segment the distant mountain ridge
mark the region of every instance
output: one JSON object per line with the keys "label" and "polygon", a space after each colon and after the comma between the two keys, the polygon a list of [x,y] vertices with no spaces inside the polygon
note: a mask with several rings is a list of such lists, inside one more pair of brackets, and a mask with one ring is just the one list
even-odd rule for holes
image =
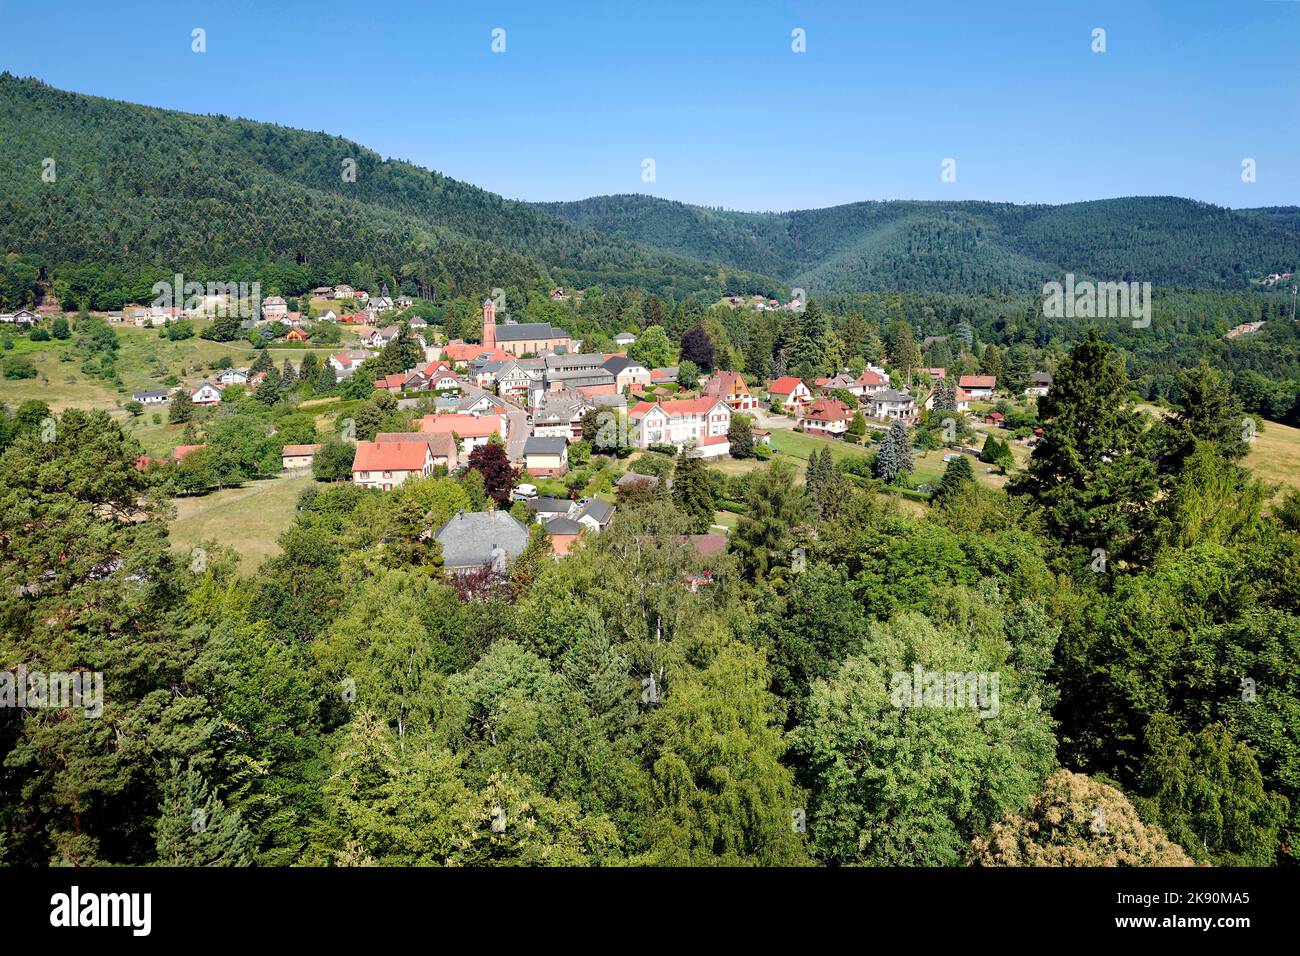
{"label": "distant mountain ridge", "polygon": [[[177,112],[58,90],[39,81],[0,74],[0,251],[41,255],[52,263],[105,262],[127,269],[154,267],[187,271],[269,259],[311,264],[365,262],[390,275],[424,273],[423,281],[453,294],[550,280],[565,284],[624,283],[685,292],[717,283],[720,266],[691,260],[575,225],[518,202],[403,161],[383,159],[373,151],[341,137],[246,120]],[[52,159],[51,178],[43,178],[45,158]]]}
{"label": "distant mountain ridge", "polygon": [[867,202],[783,213],[734,213],[638,195],[605,196],[569,203],[517,202],[401,160],[389,160],[345,138],[241,119],[181,113],[58,90],[36,80],[0,73],[0,253],[28,254],[64,271],[85,263],[116,270],[122,287],[149,287],[149,270],[235,279],[246,273],[276,274],[287,287],[328,271],[339,274],[359,264],[441,297],[480,294],[494,286],[518,290],[545,285],[632,285],[673,298],[738,290],[776,294],[782,285],[818,293],[884,290],[957,292],[1022,291],[1065,274],[1168,285],[1245,289],[1252,278],[1294,269],[1300,257],[1300,206],[1235,211],[1175,197],[1135,197],[1056,206],[924,201]]}
{"label": "distant mountain ridge", "polygon": [[1243,289],[1253,278],[1294,268],[1300,260],[1300,206],[1234,210],[1176,197],[1129,197],[1052,206],[970,201],[902,201],[862,202],[826,208],[779,213],[748,213],[706,208],[634,193],[560,203],[539,203],[538,208],[578,225],[664,250],[775,276],[812,293],[887,290],[974,292],[1022,288],[1070,273],[1097,278],[1151,282],[1156,285]]}

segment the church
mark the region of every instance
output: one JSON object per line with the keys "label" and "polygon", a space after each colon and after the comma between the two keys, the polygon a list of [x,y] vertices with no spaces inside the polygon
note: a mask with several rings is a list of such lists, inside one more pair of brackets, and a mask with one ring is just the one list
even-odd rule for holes
{"label": "church", "polygon": [[570,351],[571,341],[568,333],[547,323],[519,323],[509,320],[499,327],[496,323],[494,303],[488,298],[483,305],[482,350],[487,351],[498,349],[518,357],[529,354],[536,355],[553,352]]}

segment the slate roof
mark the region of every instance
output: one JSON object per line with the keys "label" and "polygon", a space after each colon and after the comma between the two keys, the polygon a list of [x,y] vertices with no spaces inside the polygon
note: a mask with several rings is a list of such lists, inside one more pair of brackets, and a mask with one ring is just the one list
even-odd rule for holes
{"label": "slate roof", "polygon": [[523,451],[525,455],[534,454],[547,454],[558,455],[563,453],[567,445],[565,437],[548,437],[530,436],[525,443]]}
{"label": "slate roof", "polygon": [[561,329],[556,328],[547,323],[523,323],[513,324],[508,323],[496,326],[495,335],[497,342],[508,341],[520,341],[538,339],[558,339],[569,338],[568,333]]}
{"label": "slate roof", "polygon": [[519,556],[528,544],[528,529],[508,512],[492,511],[488,512],[461,512],[454,516],[434,534],[442,548],[444,566],[451,569],[487,566],[491,564],[494,549],[501,548],[504,552],[505,562],[507,566]]}
{"label": "slate roof", "polygon": [[581,532],[584,527],[578,521],[565,517],[557,517],[544,522],[543,527],[548,534],[557,535],[575,535]]}

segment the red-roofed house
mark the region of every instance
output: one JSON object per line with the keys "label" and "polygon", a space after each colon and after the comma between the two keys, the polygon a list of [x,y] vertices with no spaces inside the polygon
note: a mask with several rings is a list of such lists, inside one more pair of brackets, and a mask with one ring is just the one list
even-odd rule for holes
{"label": "red-roofed house", "polygon": [[412,377],[407,373],[398,373],[390,374],[374,381],[374,386],[377,390],[386,391],[392,394],[397,394],[403,391],[407,382]]}
{"label": "red-roofed house", "polygon": [[716,371],[702,389],[702,396],[721,398],[733,411],[744,412],[757,408],[758,403],[740,374],[732,371]]}
{"label": "red-roofed house", "polygon": [[637,447],[644,448],[657,444],[671,444],[680,448],[690,441],[695,443],[699,457],[715,457],[728,454],[730,449],[727,437],[732,412],[727,403],[716,397],[702,397],[697,399],[650,403],[641,401],[629,412],[628,419],[632,440]]}
{"label": "red-roofed house", "polygon": [[421,432],[389,433],[379,432],[375,437],[376,443],[401,442],[415,442],[422,441],[429,445],[432,456],[432,463],[434,467],[441,465],[446,467],[449,473],[455,471],[458,466],[459,456],[455,436],[450,433],[429,434]]}
{"label": "red-roofed house", "polygon": [[853,385],[849,390],[860,397],[867,396],[872,396],[889,387],[889,380],[881,374],[870,369],[866,369],[858,376]]}
{"label": "red-roofed house", "polygon": [[313,444],[287,444],[282,447],[282,468],[286,470],[302,469],[311,467],[315,455],[321,446],[318,442]]}
{"label": "red-roofed house", "polygon": [[468,456],[475,448],[487,444],[493,435],[499,435],[504,441],[507,436],[506,418],[499,415],[484,415],[478,416],[454,414],[426,415],[421,419],[419,431],[426,434],[454,434],[459,438],[462,453]]}
{"label": "red-roofed house", "polygon": [[770,402],[779,402],[784,406],[799,406],[811,400],[811,392],[797,376],[783,376],[769,383],[768,388],[768,397]]}
{"label": "red-roofed house", "polygon": [[993,392],[996,387],[997,380],[995,376],[979,375],[960,376],[958,385],[969,392],[972,399],[979,400],[992,398]]}
{"label": "red-roofed house", "polygon": [[426,477],[432,472],[433,463],[431,450],[427,441],[416,440],[403,442],[357,442],[352,470],[354,483],[363,487],[377,488],[387,491],[399,486],[411,477]]}
{"label": "red-roofed house", "polygon": [[844,434],[854,413],[846,404],[834,398],[821,398],[805,406],[799,413],[799,426],[804,432],[835,436]]}

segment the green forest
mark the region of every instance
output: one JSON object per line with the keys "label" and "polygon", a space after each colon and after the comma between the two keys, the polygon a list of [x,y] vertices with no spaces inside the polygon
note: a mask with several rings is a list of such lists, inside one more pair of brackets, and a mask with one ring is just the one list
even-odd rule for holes
{"label": "green forest", "polygon": [[[200,281],[265,281],[289,294],[369,270],[406,279],[431,299],[485,287],[540,283],[582,286],[600,282],[633,283],[661,293],[682,295],[717,284],[724,269],[574,226],[532,208],[399,160],[386,160],[358,144],[334,136],[218,116],[197,116],[60,91],[37,81],[0,73],[0,251],[35,256],[50,273],[87,266],[112,272],[115,286],[147,289],[156,279],[179,271]],[[776,280],[741,277],[741,286],[777,289]],[[53,159],[52,181],[45,175],[45,158]],[[120,308],[109,300],[91,307]],[[351,178],[345,178],[345,161],[351,161]]]}
{"label": "green forest", "polygon": [[1175,197],[1133,197],[1053,206],[981,202],[870,202],[782,213],[746,213],[694,206],[643,195],[617,195],[538,207],[575,224],[667,251],[772,275],[814,294],[868,290],[892,290],[975,293],[1022,290],[1071,273],[1100,279],[1150,281],[1153,285],[1237,289],[1274,272],[1294,271],[1300,258],[1300,211],[1293,207],[1238,211]]}
{"label": "green forest", "polygon": [[[1007,494],[973,482],[965,458],[923,515],[907,512],[827,456],[801,485],[785,459],[751,472],[739,492],[747,506],[725,553],[703,558],[683,540],[707,469],[695,458],[664,459],[676,481],[622,498],[614,525],[560,562],[551,560],[539,535],[506,575],[446,576],[427,529],[483,493],[464,474],[411,481],[390,494],[325,483],[307,490],[275,556],[241,576],[233,552],[215,545],[193,556],[168,549],[166,495],[133,463],[141,449],[106,412],[66,411],[56,418],[7,418],[0,489],[0,658],[49,672],[91,669],[105,674],[102,714],[8,708],[0,720],[0,860],[6,864],[333,865],[1118,865],[1268,865],[1288,861],[1299,823],[1300,494],[1266,512],[1267,490],[1241,465],[1240,410],[1222,375],[1204,364],[1185,372],[1172,416],[1148,428],[1116,350],[1093,333],[1069,350],[1041,407],[1047,435]],[[893,685],[915,673],[997,674],[993,711],[899,704]]]}

